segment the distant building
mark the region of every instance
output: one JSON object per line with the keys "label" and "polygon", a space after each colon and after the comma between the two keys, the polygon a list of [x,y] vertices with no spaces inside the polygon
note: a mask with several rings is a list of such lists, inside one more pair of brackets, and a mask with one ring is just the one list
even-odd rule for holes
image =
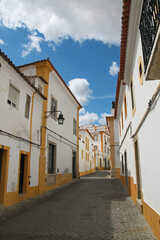
{"label": "distant building", "polygon": [[114,116],[115,110],[115,105],[113,101],[112,104],[111,115],[106,117],[106,120],[108,129],[110,136],[110,149],[109,154],[110,152],[109,158],[111,162],[111,176],[113,177],[120,178],[120,169],[119,152],[119,143],[118,126],[118,121],[116,120]]}
{"label": "distant building", "polygon": [[79,168],[80,176],[82,176],[94,171],[95,169],[94,153],[93,142],[94,140],[90,132],[86,129],[80,129],[79,132]]}
{"label": "distant building", "polygon": [[[110,153],[110,138],[107,126],[106,125],[102,126],[89,125],[85,126],[81,126],[80,128],[80,132],[86,130],[90,133],[93,139],[92,142],[94,154],[94,165],[95,169],[103,170],[104,169],[110,168],[109,151]],[[84,140],[85,142],[85,139]]]}

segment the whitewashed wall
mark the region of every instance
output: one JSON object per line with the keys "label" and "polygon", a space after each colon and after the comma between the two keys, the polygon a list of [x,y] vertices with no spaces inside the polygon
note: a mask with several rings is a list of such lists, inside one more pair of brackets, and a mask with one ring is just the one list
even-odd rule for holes
{"label": "whitewashed wall", "polygon": [[[83,140],[81,138],[79,141],[79,172],[85,172],[85,144]],[[82,157],[82,149],[83,151],[83,160]]]}
{"label": "whitewashed wall", "polygon": [[[127,119],[123,116],[124,122],[124,128],[120,137],[120,144],[126,133],[127,128],[131,121],[131,127],[128,132],[122,145],[120,151],[120,165],[121,163],[121,156],[126,149],[127,153],[128,175],[134,177],[134,183],[136,183],[135,157],[134,150],[134,143],[131,137],[135,132],[148,106],[148,102],[152,97],[156,90],[156,89],[160,82],[160,80],[152,81],[146,81],[144,75],[143,80],[143,85],[140,84],[139,77],[139,56],[143,58],[141,40],[139,32],[139,29],[137,29],[135,35],[135,39],[134,43],[133,54],[129,56],[130,58],[130,64],[127,68],[125,74],[124,81],[128,84],[125,86],[121,86],[119,98],[117,117],[119,121],[120,117],[122,107],[124,115],[124,105],[123,101],[125,92],[126,92],[127,106],[127,110],[128,114]],[[160,114],[160,100],[158,99],[154,109],[149,114],[141,128],[138,133],[139,155],[141,173],[142,187],[144,201],[156,211],[160,214],[160,207],[159,203],[160,195],[160,176],[159,172],[160,166],[160,153],[159,146],[160,124],[159,118]],[[131,96],[129,83],[132,75],[133,73],[133,82],[135,98],[135,104],[136,108],[134,116],[132,116]],[[130,28],[129,35],[131,36],[133,29]],[[128,52],[130,50],[128,44]],[[127,64],[127,58],[126,60],[126,66]],[[130,72],[127,70],[130,69]]]}
{"label": "whitewashed wall", "polygon": [[[50,116],[47,120],[47,128],[48,128],[56,133],[53,133],[47,130],[47,138],[52,142],[57,144],[57,153],[56,168],[60,169],[59,170],[59,173],[63,173],[67,168],[70,173],[72,173],[72,152],[75,151],[78,155],[77,148],[77,136],[73,134],[73,120],[74,118],[77,122],[77,110],[78,104],[73,97],[69,92],[55,72],[54,71],[50,73],[49,78],[48,104],[48,111],[52,110],[51,109],[51,97],[55,98],[57,101],[57,110],[58,110],[62,111],[63,117],[64,115],[65,120],[63,125],[59,125],[57,120],[51,117]],[[48,148],[46,151],[46,167],[48,164]],[[48,147],[48,141],[46,141],[46,147]],[[63,137],[58,136],[57,134],[61,135]],[[57,113],[57,118],[59,115],[59,113]],[[64,138],[68,139],[66,140],[62,139]],[[46,174],[47,172],[47,167],[46,169]]]}
{"label": "whitewashed wall", "polygon": [[[31,107],[32,101],[30,105],[30,110],[29,119],[25,118],[24,113],[25,115],[26,94],[28,94],[32,100],[32,95],[35,90],[30,87],[15,71],[4,59],[0,57],[0,61],[2,65],[0,69],[0,94],[1,98],[0,111],[3,114],[0,114],[0,129],[14,135],[30,140],[30,125]],[[7,191],[10,192],[18,189],[18,176],[20,150],[24,151],[29,152],[29,144],[23,141],[17,140],[11,137],[0,134],[0,144],[7,146],[11,148],[10,153],[8,174]],[[37,129],[40,132],[43,99],[36,93],[34,100],[33,110],[34,108],[33,117],[32,134],[33,136],[32,141],[39,144],[37,136]],[[31,161],[31,186],[36,186],[38,183],[39,159],[40,149],[36,146],[32,146]],[[10,82],[19,92],[19,96],[18,105],[16,109],[7,103]]]}

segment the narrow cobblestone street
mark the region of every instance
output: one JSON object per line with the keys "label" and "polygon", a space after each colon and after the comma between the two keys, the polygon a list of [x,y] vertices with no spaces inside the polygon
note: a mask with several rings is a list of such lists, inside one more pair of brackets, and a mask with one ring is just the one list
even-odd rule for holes
{"label": "narrow cobblestone street", "polygon": [[149,226],[128,194],[119,179],[109,179],[105,170],[101,172],[97,172],[81,178],[81,180],[57,189],[31,199],[20,203],[0,211],[0,239],[3,240],[30,240],[34,239],[55,240],[71,240],[94,239],[92,240],[111,239],[123,239],[121,240],[130,239],[148,239],[152,240],[156,239],[153,234]]}

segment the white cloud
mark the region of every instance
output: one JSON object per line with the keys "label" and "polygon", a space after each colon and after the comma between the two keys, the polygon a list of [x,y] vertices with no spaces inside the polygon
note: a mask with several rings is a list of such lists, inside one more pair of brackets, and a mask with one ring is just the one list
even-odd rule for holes
{"label": "white cloud", "polygon": [[34,48],[37,52],[41,52],[40,41],[41,43],[44,39],[36,35],[38,34],[35,32],[33,34],[28,36],[29,42],[26,44],[21,45],[25,48],[24,49],[22,52],[22,57],[24,57],[28,55],[29,53],[30,55],[30,53]]}
{"label": "white cloud", "polygon": [[114,76],[119,72],[119,68],[116,62],[112,62],[112,65],[110,66],[109,73],[110,75]]}
{"label": "white cloud", "polygon": [[96,97],[94,98],[97,99],[101,99],[99,100],[106,99],[115,98],[115,95],[102,95],[104,96]]}
{"label": "white cloud", "polygon": [[84,40],[93,39],[104,43],[119,45],[120,39],[120,29],[121,23],[120,19],[122,10],[122,1],[118,0],[66,0],[44,0],[40,0],[36,1],[30,0],[9,0],[0,0],[0,21],[4,26],[8,28],[15,29],[20,27],[27,28],[31,32],[36,30],[40,33],[44,35],[44,39],[47,41],[52,41],[57,44],[68,38],[71,38],[76,41],[83,42]]}
{"label": "white cloud", "polygon": [[86,80],[88,79],[80,78],[76,78],[71,80],[68,82],[68,85],[70,89],[82,106],[87,105],[87,102],[88,104],[90,98],[92,98],[92,93],[94,92],[90,89],[90,85],[88,81]]}
{"label": "white cloud", "polygon": [[99,124],[102,125],[106,125],[106,116],[110,116],[110,114],[104,113],[102,113],[100,119],[98,121]]}
{"label": "white cloud", "polygon": [[79,111],[79,114],[83,114],[84,115],[86,111],[85,108],[81,108]]}
{"label": "white cloud", "polygon": [[0,41],[0,45],[4,45],[5,43],[1,38]]}
{"label": "white cloud", "polygon": [[99,118],[97,114],[93,112],[91,113],[90,113],[87,111],[84,115],[80,115],[79,118],[79,122],[80,126],[85,125],[92,124],[98,120]]}

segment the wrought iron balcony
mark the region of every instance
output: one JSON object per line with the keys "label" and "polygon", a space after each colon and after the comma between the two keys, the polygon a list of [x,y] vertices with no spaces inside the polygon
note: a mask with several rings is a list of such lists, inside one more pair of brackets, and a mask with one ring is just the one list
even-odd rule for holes
{"label": "wrought iron balcony", "polygon": [[139,25],[141,36],[142,45],[144,64],[144,71],[146,72],[150,58],[155,40],[157,32],[159,26],[160,18],[160,0],[144,0],[141,14],[140,25]]}

